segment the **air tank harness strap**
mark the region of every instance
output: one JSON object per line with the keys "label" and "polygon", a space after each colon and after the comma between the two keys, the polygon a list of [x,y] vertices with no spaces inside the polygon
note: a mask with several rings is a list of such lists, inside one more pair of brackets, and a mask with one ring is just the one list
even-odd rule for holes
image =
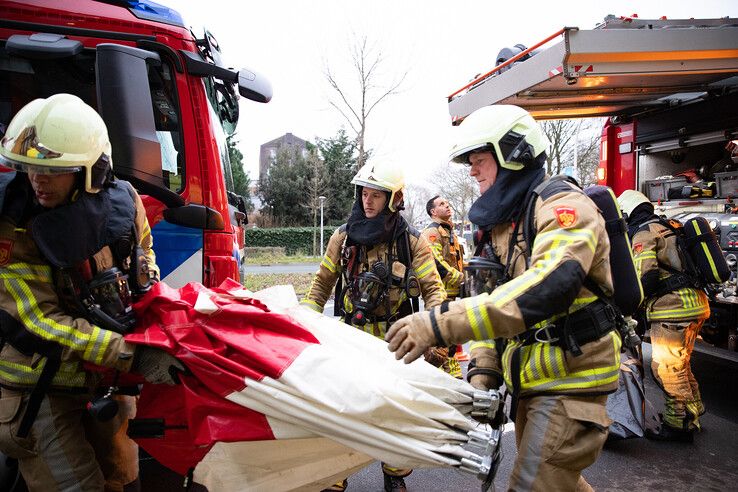
{"label": "air tank harness strap", "polygon": [[659,297],[683,288],[697,288],[696,282],[691,279],[687,274],[672,269],[671,275],[668,277],[659,281],[657,288],[653,295],[655,297]]}
{"label": "air tank harness strap", "polygon": [[513,339],[518,342],[523,342],[522,346],[529,345],[535,342],[553,343],[570,352],[575,356],[581,355],[581,346],[599,339],[604,335],[615,329],[620,318],[619,313],[611,304],[599,299],[575,312],[559,319],[553,323],[540,328],[528,330]]}
{"label": "air tank harness strap", "polygon": [[520,393],[521,381],[521,353],[522,347],[530,345],[536,342],[553,343],[572,353],[575,357],[582,354],[581,346],[600,339],[604,335],[617,328],[617,324],[620,316],[616,309],[610,304],[598,299],[585,307],[554,322],[541,328],[527,330],[512,339],[520,344],[513,352],[511,358],[511,379],[512,387],[510,391],[512,396],[510,416],[514,419]]}
{"label": "air tank harness strap", "polygon": [[61,365],[61,350],[56,354],[46,356],[46,361],[39,377],[29,397],[28,403],[23,417],[16,433],[17,437],[22,438],[28,437],[32,426],[35,421],[40,409],[41,404],[51,386],[53,380]]}

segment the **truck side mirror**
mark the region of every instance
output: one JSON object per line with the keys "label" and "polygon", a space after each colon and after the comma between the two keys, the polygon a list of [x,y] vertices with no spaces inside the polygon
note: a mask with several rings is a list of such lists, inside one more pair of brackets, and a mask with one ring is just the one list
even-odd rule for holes
{"label": "truck side mirror", "polygon": [[98,109],[107,126],[113,153],[113,166],[115,174],[128,180],[143,193],[152,196],[169,207],[179,207],[184,205],[184,200],[180,195],[166,188],[162,175],[161,147],[156,134],[155,122],[153,116],[148,75],[148,64],[161,64],[160,56],[154,52],[117,44],[104,43],[97,46],[96,68]]}
{"label": "truck side mirror", "polygon": [[248,99],[258,102],[267,103],[271,100],[273,93],[270,81],[256,72],[246,68],[242,68],[238,73],[238,86],[240,95]]}

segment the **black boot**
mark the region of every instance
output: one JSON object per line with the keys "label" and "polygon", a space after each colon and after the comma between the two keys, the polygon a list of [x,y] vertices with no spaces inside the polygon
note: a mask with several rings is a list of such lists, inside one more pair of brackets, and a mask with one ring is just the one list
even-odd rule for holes
{"label": "black boot", "polygon": [[694,439],[694,429],[687,430],[683,429],[679,429],[668,425],[662,422],[657,430],[655,430],[648,428],[645,431],[645,437],[649,439],[660,441],[668,441],[689,443],[693,443]]}
{"label": "black boot", "polygon": [[403,477],[392,476],[384,473],[384,490],[387,492],[406,492],[406,486]]}

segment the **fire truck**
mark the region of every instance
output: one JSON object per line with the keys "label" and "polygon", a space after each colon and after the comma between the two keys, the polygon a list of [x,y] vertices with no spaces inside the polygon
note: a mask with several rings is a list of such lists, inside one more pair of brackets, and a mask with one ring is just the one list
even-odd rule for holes
{"label": "fire truck", "polygon": [[272,92],[269,82],[253,70],[228,68],[222,63],[220,47],[212,34],[206,31],[201,39],[195,36],[176,11],[150,1],[34,0],[18,1],[0,0],[0,136],[14,114],[29,101],[62,92],[73,93],[98,110],[107,124],[113,151],[114,173],[133,184],[142,195],[153,234],[154,248],[163,279],[174,288],[194,280],[215,287],[227,278],[238,279],[242,270],[246,211],[244,200],[234,191],[226,139],[234,130],[239,116],[239,96],[261,103],[269,102]]}
{"label": "fire truck", "polygon": [[732,280],[710,291],[712,316],[700,335],[708,344],[700,344],[698,349],[737,362],[738,298],[736,294],[736,266],[738,259],[738,155],[735,149],[738,137],[738,19],[645,19],[609,16],[593,29],[564,28],[530,48],[520,45],[500,51],[495,68],[448,96],[452,124],[457,124],[477,108],[494,104],[511,104],[523,107],[538,119],[559,119],[607,116],[601,136],[600,160],[597,175],[599,184],[609,185],[618,194],[627,189],[639,189],[654,202],[657,213],[680,220],[699,215],[706,217],[718,237],[725,256],[733,271]]}

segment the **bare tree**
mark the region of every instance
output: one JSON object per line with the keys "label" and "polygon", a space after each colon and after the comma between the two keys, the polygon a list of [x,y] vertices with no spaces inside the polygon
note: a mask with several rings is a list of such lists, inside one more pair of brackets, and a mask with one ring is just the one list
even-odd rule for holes
{"label": "bare tree", "polygon": [[551,144],[547,157],[547,172],[551,175],[561,174],[568,168],[573,169],[575,176],[583,186],[594,183],[596,179],[596,169],[598,164],[600,135],[599,130],[602,125],[602,119],[596,118],[583,119],[555,120],[542,121],[541,125]]}
{"label": "bare tree", "polygon": [[573,144],[582,121],[567,119],[561,120],[549,120],[541,122],[541,127],[551,143],[547,157],[547,173],[551,175],[561,174],[563,170],[573,158]]}
{"label": "bare tree", "polygon": [[367,160],[367,153],[365,143],[365,137],[368,118],[377,105],[388,97],[397,93],[407,74],[406,71],[386,85],[380,82],[380,68],[385,60],[382,52],[369,45],[366,35],[360,39],[355,39],[352,45],[350,54],[354,71],[357,77],[358,87],[340,81],[326,63],[324,73],[330,87],[337,98],[329,100],[330,104],[339,111],[354,133],[358,150],[357,169],[361,168]]}
{"label": "bare tree", "polygon": [[426,210],[426,204],[429,199],[436,194],[426,186],[415,184],[405,186],[404,193],[404,209],[401,213],[407,222],[417,228],[421,228],[427,221],[428,217]]}
{"label": "bare tree", "polygon": [[599,163],[601,135],[602,119],[591,119],[584,123],[588,126],[582,129],[587,131],[584,138],[578,138],[575,168],[579,182],[583,186],[587,186],[592,184],[596,184],[597,178],[596,174]]}
{"label": "bare tree", "polygon": [[474,202],[480,195],[478,185],[475,179],[470,176],[468,167],[450,163],[440,167],[434,172],[434,181],[438,183],[442,183],[438,194],[447,199],[454,214],[455,221],[460,224],[462,231],[468,222],[468,212]]}

